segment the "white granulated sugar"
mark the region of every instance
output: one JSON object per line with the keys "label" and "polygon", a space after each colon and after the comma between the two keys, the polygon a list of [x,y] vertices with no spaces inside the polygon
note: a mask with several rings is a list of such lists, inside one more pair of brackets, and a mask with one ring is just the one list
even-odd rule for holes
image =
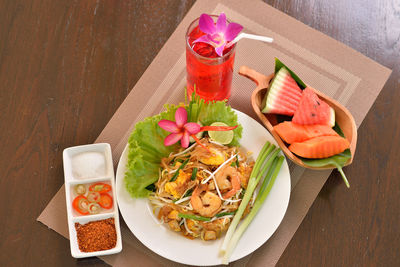
{"label": "white granulated sugar", "polygon": [[105,157],[103,153],[97,152],[84,152],[73,156],[72,161],[72,173],[75,179],[81,179],[101,177],[106,175],[106,170]]}

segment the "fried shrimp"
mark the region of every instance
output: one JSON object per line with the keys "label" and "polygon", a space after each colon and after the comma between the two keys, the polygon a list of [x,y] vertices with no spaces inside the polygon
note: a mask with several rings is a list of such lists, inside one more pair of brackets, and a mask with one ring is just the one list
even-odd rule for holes
{"label": "fried shrimp", "polygon": [[190,200],[192,206],[194,210],[200,214],[201,216],[210,217],[214,216],[219,210],[222,202],[218,195],[215,194],[210,191],[206,191],[206,192],[203,196],[202,194],[207,188],[208,186],[204,184],[200,184],[193,192],[193,193]]}
{"label": "fried shrimp", "polygon": [[238,190],[240,189],[241,185],[241,174],[234,167],[230,166],[226,166],[216,174],[216,181],[218,186],[221,191],[228,190],[230,190],[222,196],[225,200],[235,195]]}

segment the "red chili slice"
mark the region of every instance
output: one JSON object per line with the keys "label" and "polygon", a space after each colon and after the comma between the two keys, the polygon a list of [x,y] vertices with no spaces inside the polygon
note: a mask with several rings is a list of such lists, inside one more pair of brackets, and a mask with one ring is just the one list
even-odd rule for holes
{"label": "red chili slice", "polygon": [[200,140],[195,136],[197,135],[192,134],[191,136],[195,141],[196,143],[205,149],[209,152],[212,153],[211,150],[201,143]]}
{"label": "red chili slice", "polygon": [[74,209],[78,212],[83,215],[85,215],[89,214],[88,208],[89,204],[89,201],[84,196],[80,195],[73,200],[72,205]]}
{"label": "red chili slice", "polygon": [[104,194],[100,194],[100,200],[98,204],[103,208],[106,209],[111,209],[113,205],[113,198],[107,193],[102,193]]}
{"label": "red chili slice", "polygon": [[100,182],[98,183],[93,184],[89,187],[89,191],[92,191],[100,193],[100,194],[108,192],[111,190],[111,186],[110,185],[105,183]]}
{"label": "red chili slice", "polygon": [[200,131],[228,131],[236,129],[239,126],[237,125],[235,126],[204,126],[200,128]]}

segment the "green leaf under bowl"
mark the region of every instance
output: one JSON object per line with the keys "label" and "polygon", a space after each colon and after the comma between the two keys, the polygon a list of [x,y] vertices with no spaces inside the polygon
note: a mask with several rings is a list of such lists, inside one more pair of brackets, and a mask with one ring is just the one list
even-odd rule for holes
{"label": "green leaf under bowl", "polygon": [[[350,149],[347,149],[341,153],[335,155],[327,158],[319,159],[310,159],[299,157],[305,165],[307,165],[311,167],[327,167],[331,166],[337,168],[341,175],[345,183],[348,188],[350,187],[349,183],[342,169],[344,165],[348,162],[349,159],[351,159],[351,153]],[[345,137],[341,129],[337,123],[333,128],[339,135],[345,138]]]}

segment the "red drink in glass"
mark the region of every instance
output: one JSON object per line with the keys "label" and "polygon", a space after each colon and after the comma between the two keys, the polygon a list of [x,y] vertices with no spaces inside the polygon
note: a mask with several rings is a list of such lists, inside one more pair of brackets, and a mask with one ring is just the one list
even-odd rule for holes
{"label": "red drink in glass", "polygon": [[[193,41],[205,34],[199,29],[198,23],[200,19],[196,19],[189,27],[186,34],[186,57],[187,79],[187,90],[190,98],[195,88],[196,88],[196,94],[207,101],[229,99],[231,92],[231,86],[235,53],[235,45],[224,49],[222,57],[218,56],[213,46],[205,43],[197,43],[193,44]],[[211,16],[216,20],[217,16]]]}

